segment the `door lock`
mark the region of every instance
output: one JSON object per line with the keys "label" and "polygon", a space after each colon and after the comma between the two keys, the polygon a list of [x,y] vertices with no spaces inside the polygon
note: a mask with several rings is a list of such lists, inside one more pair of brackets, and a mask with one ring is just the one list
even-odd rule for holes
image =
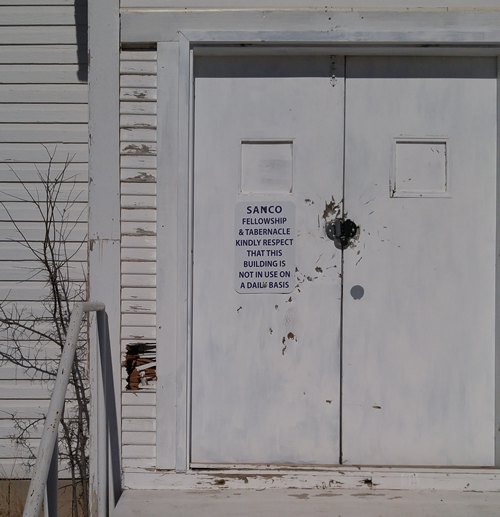
{"label": "door lock", "polygon": [[334,220],[327,222],[325,226],[325,231],[328,238],[334,241],[336,245],[342,249],[346,248],[349,244],[351,239],[357,234],[358,227],[352,220],[338,218]]}

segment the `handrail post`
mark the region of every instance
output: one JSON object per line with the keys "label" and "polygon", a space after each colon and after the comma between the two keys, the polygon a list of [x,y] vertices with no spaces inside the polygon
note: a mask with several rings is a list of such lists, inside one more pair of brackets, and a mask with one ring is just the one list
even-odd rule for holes
{"label": "handrail post", "polygon": [[23,513],[23,517],[39,517],[50,467],[55,445],[57,440],[58,428],[64,407],[65,396],[71,373],[83,316],[85,312],[100,310],[104,310],[104,303],[78,302],[74,306],[67,332],[65,345],[61,354],[59,366],[52,395],[46,417],[43,431],[38,450],[37,459],[33,476],[31,480]]}
{"label": "handrail post", "polygon": [[47,485],[45,491],[46,495],[44,509],[45,517],[57,517],[58,509],[57,507],[58,503],[58,455],[59,451],[58,442],[58,433],[56,433],[56,438],[47,479]]}

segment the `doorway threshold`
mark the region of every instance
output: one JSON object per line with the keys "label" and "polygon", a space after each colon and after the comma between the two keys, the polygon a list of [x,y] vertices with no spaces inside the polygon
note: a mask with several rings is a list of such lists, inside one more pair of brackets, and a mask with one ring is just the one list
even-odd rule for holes
{"label": "doorway threshold", "polygon": [[167,489],[198,490],[223,489],[234,490],[251,489],[255,490],[276,489],[314,489],[325,490],[348,489],[391,490],[446,490],[476,492],[487,492],[500,491],[500,469],[487,467],[481,468],[466,467],[460,468],[412,467],[359,467],[351,466],[304,468],[300,467],[260,468],[219,468],[193,469],[184,473],[178,473],[174,471],[153,469],[126,469],[123,475],[123,489]]}

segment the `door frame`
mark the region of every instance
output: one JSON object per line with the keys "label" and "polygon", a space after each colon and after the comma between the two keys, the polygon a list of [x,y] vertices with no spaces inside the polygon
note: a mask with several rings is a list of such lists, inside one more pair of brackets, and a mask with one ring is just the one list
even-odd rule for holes
{"label": "door frame", "polygon": [[[268,54],[326,53],[344,55],[450,55],[497,56],[497,109],[500,118],[500,32],[500,13],[455,14],[454,23],[449,24],[448,13],[432,13],[422,22],[422,13],[405,13],[406,31],[388,30],[398,17],[393,13],[378,13],[374,24],[367,29],[359,14],[343,17],[343,27],[337,31],[318,30],[319,21],[313,21],[311,30],[304,30],[304,21],[300,11],[283,12],[271,20],[275,30],[255,31],[244,30],[256,23],[257,28],[263,21],[261,12],[248,11],[231,13],[233,31],[221,31],[217,13],[206,12],[190,18],[188,13],[130,13],[122,18],[123,40],[132,42],[158,40],[158,143],[157,306],[157,338],[158,342],[157,363],[158,380],[157,391],[157,451],[157,468],[186,472],[190,470],[190,413],[191,311],[192,271],[190,266],[192,257],[193,115],[193,61],[197,55],[229,55],[237,53]],[[500,307],[497,303],[496,312],[495,421],[495,448],[496,466],[500,465],[500,316]],[[500,254],[500,208],[497,202],[497,255]],[[496,264],[496,292],[500,294],[500,263]],[[497,146],[497,179],[500,171],[500,141]],[[500,197],[500,181],[497,181],[497,198]]]}

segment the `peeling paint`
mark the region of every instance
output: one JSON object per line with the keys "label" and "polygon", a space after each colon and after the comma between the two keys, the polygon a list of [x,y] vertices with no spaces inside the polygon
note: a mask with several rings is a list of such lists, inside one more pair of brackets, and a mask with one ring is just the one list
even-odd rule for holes
{"label": "peeling paint", "polygon": [[127,372],[127,380],[126,390],[135,391],[147,387],[149,383],[156,380],[156,343],[133,343],[127,345],[125,358],[123,364]]}
{"label": "peeling paint", "polygon": [[325,208],[322,215],[323,220],[326,221],[330,220],[334,218],[340,214],[340,206],[341,202],[337,204],[336,203],[334,198],[332,195],[331,200],[332,201],[326,202],[325,203]]}
{"label": "peeling paint", "polygon": [[130,144],[126,146],[123,149],[126,154],[133,155],[155,155],[155,154],[151,146],[147,144]]}
{"label": "peeling paint", "polygon": [[156,179],[154,175],[148,172],[144,171],[140,171],[136,176],[131,177],[121,181],[125,182],[123,183],[155,183]]}

